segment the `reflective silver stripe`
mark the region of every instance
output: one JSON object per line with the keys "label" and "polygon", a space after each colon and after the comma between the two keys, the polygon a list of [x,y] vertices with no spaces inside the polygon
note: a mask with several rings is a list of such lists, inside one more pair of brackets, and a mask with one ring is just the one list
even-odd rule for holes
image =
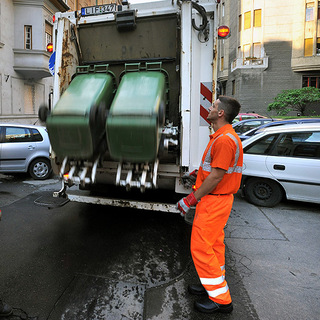
{"label": "reflective silver stripe", "polygon": [[200,168],[201,166],[203,170],[209,172],[211,172],[212,169],[211,164],[211,151],[212,147],[215,142],[219,137],[223,136],[223,134],[221,134],[213,141],[207,152],[205,156],[204,161],[201,161]]}
{"label": "reflective silver stripe", "polygon": [[224,277],[222,276],[215,278],[200,278],[200,280],[203,286],[204,285],[218,285],[222,283],[223,283],[224,279]]}
{"label": "reflective silver stripe", "polygon": [[225,265],[224,265],[220,267],[222,271],[225,270]]}
{"label": "reflective silver stripe", "polygon": [[227,292],[228,292],[229,288],[227,284],[225,287],[210,291],[207,291],[209,296],[212,297],[216,297]]}
{"label": "reflective silver stripe", "polygon": [[233,173],[234,172],[238,173],[242,173],[242,166],[237,166],[238,161],[239,159],[240,153],[240,149],[238,141],[232,134],[228,133],[226,135],[228,136],[235,142],[236,146],[235,160],[234,165],[233,167],[229,167],[229,168],[226,173],[229,174]]}
{"label": "reflective silver stripe", "polygon": [[190,209],[185,203],[183,199],[182,198],[179,202],[180,205],[185,212],[189,210]]}

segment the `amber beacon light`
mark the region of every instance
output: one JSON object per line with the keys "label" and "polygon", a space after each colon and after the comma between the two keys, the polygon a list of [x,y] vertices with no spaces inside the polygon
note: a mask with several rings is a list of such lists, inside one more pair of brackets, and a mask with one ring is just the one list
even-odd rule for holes
{"label": "amber beacon light", "polygon": [[54,44],[50,43],[48,44],[47,45],[47,51],[49,52],[53,52],[53,45]]}
{"label": "amber beacon light", "polygon": [[224,25],[225,26],[220,26],[218,29],[218,38],[221,39],[225,39],[229,37],[230,37],[230,29],[229,27]]}

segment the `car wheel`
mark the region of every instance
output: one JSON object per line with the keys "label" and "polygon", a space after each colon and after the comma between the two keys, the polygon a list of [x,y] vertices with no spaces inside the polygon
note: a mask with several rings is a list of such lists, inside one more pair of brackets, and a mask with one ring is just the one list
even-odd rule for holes
{"label": "car wheel", "polygon": [[278,183],[274,181],[269,179],[257,178],[251,178],[246,181],[245,185],[244,192],[245,197],[249,202],[259,206],[272,207],[278,204],[282,200],[283,196],[283,191],[281,187]]}
{"label": "car wheel", "polygon": [[29,167],[29,173],[31,176],[33,178],[37,180],[44,180],[48,178],[50,176],[51,172],[51,166],[50,161],[44,158],[40,158],[32,161]]}

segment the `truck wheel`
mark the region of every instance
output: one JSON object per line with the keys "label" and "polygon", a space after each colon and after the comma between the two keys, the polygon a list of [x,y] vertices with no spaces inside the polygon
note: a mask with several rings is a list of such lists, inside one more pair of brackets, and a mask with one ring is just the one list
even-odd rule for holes
{"label": "truck wheel", "polygon": [[38,180],[44,180],[48,178],[50,176],[51,172],[51,166],[50,161],[44,158],[39,158],[32,161],[29,167],[29,173],[33,179]]}
{"label": "truck wheel", "polygon": [[283,191],[281,187],[278,183],[274,181],[269,179],[257,178],[250,178],[245,182],[244,194],[246,199],[251,203],[259,206],[272,207],[278,204],[282,200],[283,196]]}

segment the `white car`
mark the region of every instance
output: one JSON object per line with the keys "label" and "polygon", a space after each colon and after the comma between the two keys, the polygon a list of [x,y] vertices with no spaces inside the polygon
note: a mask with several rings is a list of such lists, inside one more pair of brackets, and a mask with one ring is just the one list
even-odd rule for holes
{"label": "white car", "polygon": [[320,203],[320,123],[306,123],[302,124],[298,124],[266,128],[260,133],[242,142],[244,151],[244,160],[242,186],[241,186],[243,194],[248,201],[256,205],[270,207],[275,206],[285,197],[290,200],[302,201],[316,203]]}

